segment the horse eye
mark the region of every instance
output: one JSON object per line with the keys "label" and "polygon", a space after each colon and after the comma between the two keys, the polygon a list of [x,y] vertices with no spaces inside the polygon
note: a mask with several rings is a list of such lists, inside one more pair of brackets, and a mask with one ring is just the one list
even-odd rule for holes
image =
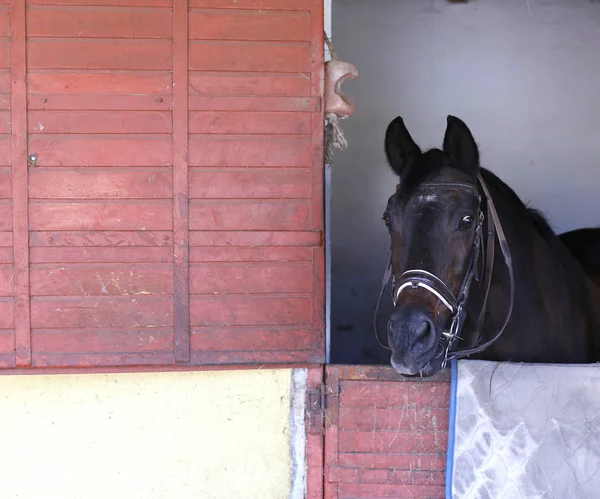
{"label": "horse eye", "polygon": [[384,215],[383,219],[386,226],[390,231],[391,229],[391,222],[390,217]]}
{"label": "horse eye", "polygon": [[463,217],[459,224],[459,230],[467,230],[472,224],[474,219],[472,216],[468,215]]}

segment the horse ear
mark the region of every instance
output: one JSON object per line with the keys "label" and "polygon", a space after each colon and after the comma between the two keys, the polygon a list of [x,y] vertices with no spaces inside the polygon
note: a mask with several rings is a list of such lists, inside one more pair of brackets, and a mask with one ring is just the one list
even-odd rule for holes
{"label": "horse ear", "polygon": [[405,178],[407,174],[421,154],[421,151],[410,135],[402,119],[399,115],[388,125],[385,136],[385,151],[388,163],[394,171],[400,178],[401,182]]}
{"label": "horse ear", "polygon": [[479,167],[479,154],[478,147],[468,127],[463,121],[456,117],[449,115],[447,118],[447,126],[444,138],[443,147],[444,152],[449,156],[456,168],[476,178]]}

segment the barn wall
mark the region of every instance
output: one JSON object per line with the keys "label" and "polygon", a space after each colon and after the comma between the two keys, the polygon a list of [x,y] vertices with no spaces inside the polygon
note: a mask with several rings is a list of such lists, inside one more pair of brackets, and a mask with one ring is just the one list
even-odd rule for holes
{"label": "barn wall", "polygon": [[[123,498],[144,499],[200,497],[204,499],[217,498],[273,499],[304,497],[305,474],[298,472],[297,460],[303,463],[303,429],[298,418],[298,401],[303,399],[307,371],[286,369],[265,370],[173,373],[6,376],[0,377],[1,408],[0,413],[0,439],[5,450],[0,457],[2,473],[2,497],[65,499],[85,497],[89,499]],[[298,442],[292,454],[291,441]]]}
{"label": "barn wall", "polygon": [[[386,165],[383,149],[384,128],[400,113],[414,138],[423,147],[440,146],[448,113],[463,118],[471,128],[481,148],[483,165],[500,175],[527,202],[545,211],[557,232],[599,224],[600,197],[595,194],[599,187],[600,129],[600,72],[597,68],[600,51],[600,3],[583,0],[549,0],[542,2],[480,0],[464,4],[453,4],[444,0],[425,2],[421,0],[363,2],[359,0],[333,0],[333,39],[339,58],[352,61],[359,69],[361,78],[344,83],[344,92],[358,103],[355,117],[342,124],[350,147],[335,157],[332,185],[332,309],[333,361],[352,362],[352,346],[365,331],[371,346],[371,317],[387,258],[388,236],[381,217],[396,180]],[[338,347],[343,344],[347,354],[340,357]]]}

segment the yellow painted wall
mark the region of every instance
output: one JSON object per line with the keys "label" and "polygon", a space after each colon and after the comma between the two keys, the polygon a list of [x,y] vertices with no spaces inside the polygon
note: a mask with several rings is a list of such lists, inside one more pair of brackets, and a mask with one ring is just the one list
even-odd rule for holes
{"label": "yellow painted wall", "polygon": [[0,376],[0,499],[153,499],[158,498],[181,499],[281,499],[291,497],[292,459],[290,449],[290,391],[292,370],[258,370],[178,373]]}

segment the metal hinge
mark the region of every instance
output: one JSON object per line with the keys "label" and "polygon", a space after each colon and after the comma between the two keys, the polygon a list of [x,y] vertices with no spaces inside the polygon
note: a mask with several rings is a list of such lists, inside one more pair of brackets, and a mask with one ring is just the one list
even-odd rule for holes
{"label": "metal hinge", "polygon": [[326,406],[325,391],[325,387],[323,383],[313,388],[307,389],[306,404],[306,421],[308,434],[323,434],[324,432],[325,410]]}

